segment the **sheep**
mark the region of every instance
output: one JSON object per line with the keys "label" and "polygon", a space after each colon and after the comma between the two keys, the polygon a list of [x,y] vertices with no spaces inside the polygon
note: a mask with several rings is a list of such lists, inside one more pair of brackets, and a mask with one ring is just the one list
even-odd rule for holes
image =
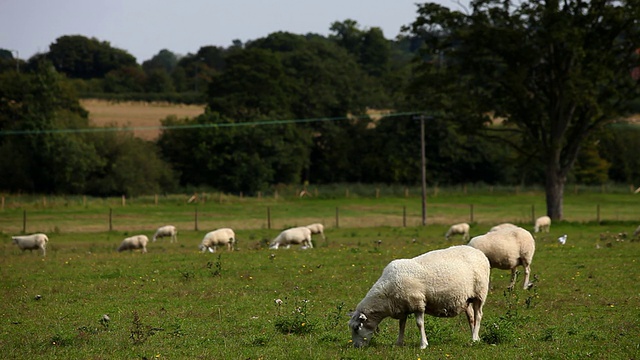
{"label": "sheep", "polygon": [[222,228],[209,232],[204,236],[199,248],[203,253],[208,249],[211,253],[216,252],[217,247],[226,245],[229,251],[233,250],[236,240],[235,234],[233,230],[229,228]]}
{"label": "sheep", "polygon": [[271,243],[269,247],[271,249],[277,249],[281,246],[286,246],[287,250],[291,244],[299,244],[303,245],[303,248],[314,248],[311,239],[311,230],[306,227],[296,227],[282,231]]}
{"label": "sheep", "polygon": [[159,238],[167,237],[171,237],[170,243],[171,242],[177,242],[177,234],[178,232],[175,226],[171,225],[167,225],[158,228],[153,237],[153,242],[154,242]]}
{"label": "sheep", "polygon": [[514,228],[519,227],[515,225],[510,223],[503,223],[493,227],[488,231],[491,232],[507,228]]}
{"label": "sheep", "polygon": [[520,227],[507,228],[487,233],[483,235],[476,236],[469,241],[468,245],[476,248],[482,251],[488,258],[492,268],[496,268],[504,270],[511,270],[512,275],[509,288],[512,289],[516,280],[516,268],[520,265],[524,266],[525,276],[523,286],[524,289],[528,289],[532,284],[529,283],[530,269],[535,250],[535,241],[530,232]]}
{"label": "sheep", "polygon": [[311,234],[320,234],[323,240],[325,240],[324,229],[324,225],[320,223],[315,223],[306,226],[311,232]]}
{"label": "sheep", "polygon": [[35,233],[37,234],[18,236],[12,236],[13,243],[17,245],[23,252],[28,249],[31,252],[38,249],[42,250],[42,257],[46,256],[46,245],[49,240],[46,234],[40,233]]}
{"label": "sheep", "polygon": [[445,236],[447,240],[453,235],[462,235],[462,240],[464,241],[468,241],[469,239],[469,231],[470,227],[469,224],[465,223],[458,223],[460,224],[456,224],[452,225],[446,233]]}
{"label": "sheep", "polygon": [[549,216],[543,216],[536,219],[534,228],[534,232],[537,233],[541,231],[547,232],[548,233],[550,228],[551,222],[551,220]]}
{"label": "sheep", "polygon": [[397,259],[390,262],[385,268],[381,276],[358,305],[349,322],[354,347],[367,345],[378,325],[384,318],[389,317],[399,320],[399,334],[395,345],[402,345],[404,341],[404,333],[407,317],[411,313],[415,314],[416,322],[421,335],[420,348],[424,350],[428,345],[424,324],[424,314],[440,317],[454,317],[462,312],[466,312],[470,327],[473,341],[478,341],[483,308],[489,289],[490,266],[488,258],[480,251],[464,244],[443,249],[431,251],[411,259]]}
{"label": "sheep", "polygon": [[148,242],[148,237],[145,235],[136,235],[124,239],[121,243],[117,249],[118,253],[126,250],[131,250],[141,249],[143,253],[147,253],[146,246]]}

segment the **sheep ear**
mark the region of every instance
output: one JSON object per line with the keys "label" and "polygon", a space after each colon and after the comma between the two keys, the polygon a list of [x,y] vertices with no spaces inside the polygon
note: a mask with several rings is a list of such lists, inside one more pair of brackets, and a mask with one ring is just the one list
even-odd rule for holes
{"label": "sheep ear", "polygon": [[364,321],[368,320],[367,319],[366,315],[362,313],[361,313],[359,317],[359,319],[363,320]]}

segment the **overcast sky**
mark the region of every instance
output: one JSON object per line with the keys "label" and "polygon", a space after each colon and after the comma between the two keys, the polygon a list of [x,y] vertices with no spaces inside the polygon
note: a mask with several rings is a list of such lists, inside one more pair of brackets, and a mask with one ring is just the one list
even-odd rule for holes
{"label": "overcast sky", "polygon": [[[332,22],[350,19],[357,21],[361,28],[380,27],[387,39],[393,39],[398,35],[401,26],[409,24],[416,19],[416,3],[426,1],[406,0],[332,0],[315,1],[293,0],[88,0],[0,0],[0,48],[16,51],[21,59],[26,59],[39,52],[48,52],[50,44],[62,35],[80,35],[108,42],[114,47],[124,50],[135,56],[139,64],[149,59],[164,48],[178,54],[196,53],[200,47],[210,45],[228,47],[237,39],[244,42],[257,39],[278,31],[285,31],[297,34],[318,33],[327,36]],[[447,6],[460,9],[452,0],[436,0]]]}

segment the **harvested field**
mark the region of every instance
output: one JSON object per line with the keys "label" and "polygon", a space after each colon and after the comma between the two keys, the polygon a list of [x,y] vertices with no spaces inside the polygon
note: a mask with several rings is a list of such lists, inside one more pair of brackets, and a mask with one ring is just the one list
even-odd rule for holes
{"label": "harvested field", "polygon": [[103,126],[116,124],[119,126],[128,126],[141,129],[134,129],[134,135],[147,140],[155,140],[159,134],[160,121],[168,116],[173,115],[179,118],[198,116],[204,112],[204,105],[182,105],[156,102],[152,103],[142,102],[115,102],[104,100],[90,99],[80,100],[82,106],[89,112],[89,117],[92,124],[98,126]]}

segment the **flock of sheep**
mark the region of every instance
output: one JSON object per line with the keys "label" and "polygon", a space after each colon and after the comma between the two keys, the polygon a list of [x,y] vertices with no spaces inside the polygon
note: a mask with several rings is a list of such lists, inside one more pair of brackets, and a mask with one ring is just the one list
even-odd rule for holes
{"label": "flock of sheep", "polygon": [[[320,234],[324,240],[324,226],[319,223],[314,223],[306,226],[287,229],[281,232],[270,244],[270,249],[277,249],[281,246],[288,248],[292,245],[302,245],[302,249],[313,248],[310,234]],[[229,228],[221,228],[216,230],[209,232],[204,236],[198,248],[203,252],[209,251],[214,253],[218,247],[226,246],[229,251],[234,249],[236,238],[234,231]],[[21,236],[13,236],[11,240],[22,250],[41,250],[44,257],[46,254],[46,245],[49,240],[47,235],[40,233]],[[142,234],[125,238],[121,243],[117,249],[118,252],[126,251],[141,250],[142,253],[146,253],[149,240],[146,235]],[[176,227],[172,225],[167,225],[158,228],[152,238],[153,242],[165,237],[169,237],[171,242],[177,242],[177,238],[178,232]]]}
{"label": "flock of sheep", "polygon": [[[469,239],[469,224],[462,223],[451,226],[445,235],[447,239],[455,235],[461,235],[466,244],[431,251],[410,259],[397,259],[390,262],[384,269],[380,277],[350,315],[349,327],[351,331],[353,346],[360,347],[368,344],[381,321],[388,317],[399,319],[399,332],[396,344],[403,345],[407,316],[413,313],[420,332],[420,348],[425,349],[428,344],[424,326],[424,314],[440,317],[454,317],[464,312],[468,320],[473,341],[478,341],[484,305],[489,291],[490,269],[495,268],[511,271],[510,289],[515,285],[517,266],[523,266],[525,274],[523,288],[528,289],[533,285],[529,281],[531,265],[535,250],[534,236],[527,230],[509,223],[496,225],[486,233]],[[270,249],[277,249],[281,246],[288,248],[292,245],[301,245],[302,249],[313,248],[311,234],[320,234],[324,239],[324,228],[321,223],[284,230],[270,242]],[[229,228],[221,228],[205,234],[199,247],[201,251],[215,252],[218,246],[233,250],[236,240],[234,231]],[[22,250],[41,250],[44,257],[48,238],[44,233],[24,236],[13,236],[13,241]],[[147,235],[136,235],[123,240],[117,251],[140,249],[144,254],[148,241]],[[177,242],[177,231],[175,226],[167,225],[157,229],[152,241],[165,237]],[[535,220],[534,232],[549,231],[551,220],[547,215]],[[640,226],[634,231],[634,236],[640,234]]]}

